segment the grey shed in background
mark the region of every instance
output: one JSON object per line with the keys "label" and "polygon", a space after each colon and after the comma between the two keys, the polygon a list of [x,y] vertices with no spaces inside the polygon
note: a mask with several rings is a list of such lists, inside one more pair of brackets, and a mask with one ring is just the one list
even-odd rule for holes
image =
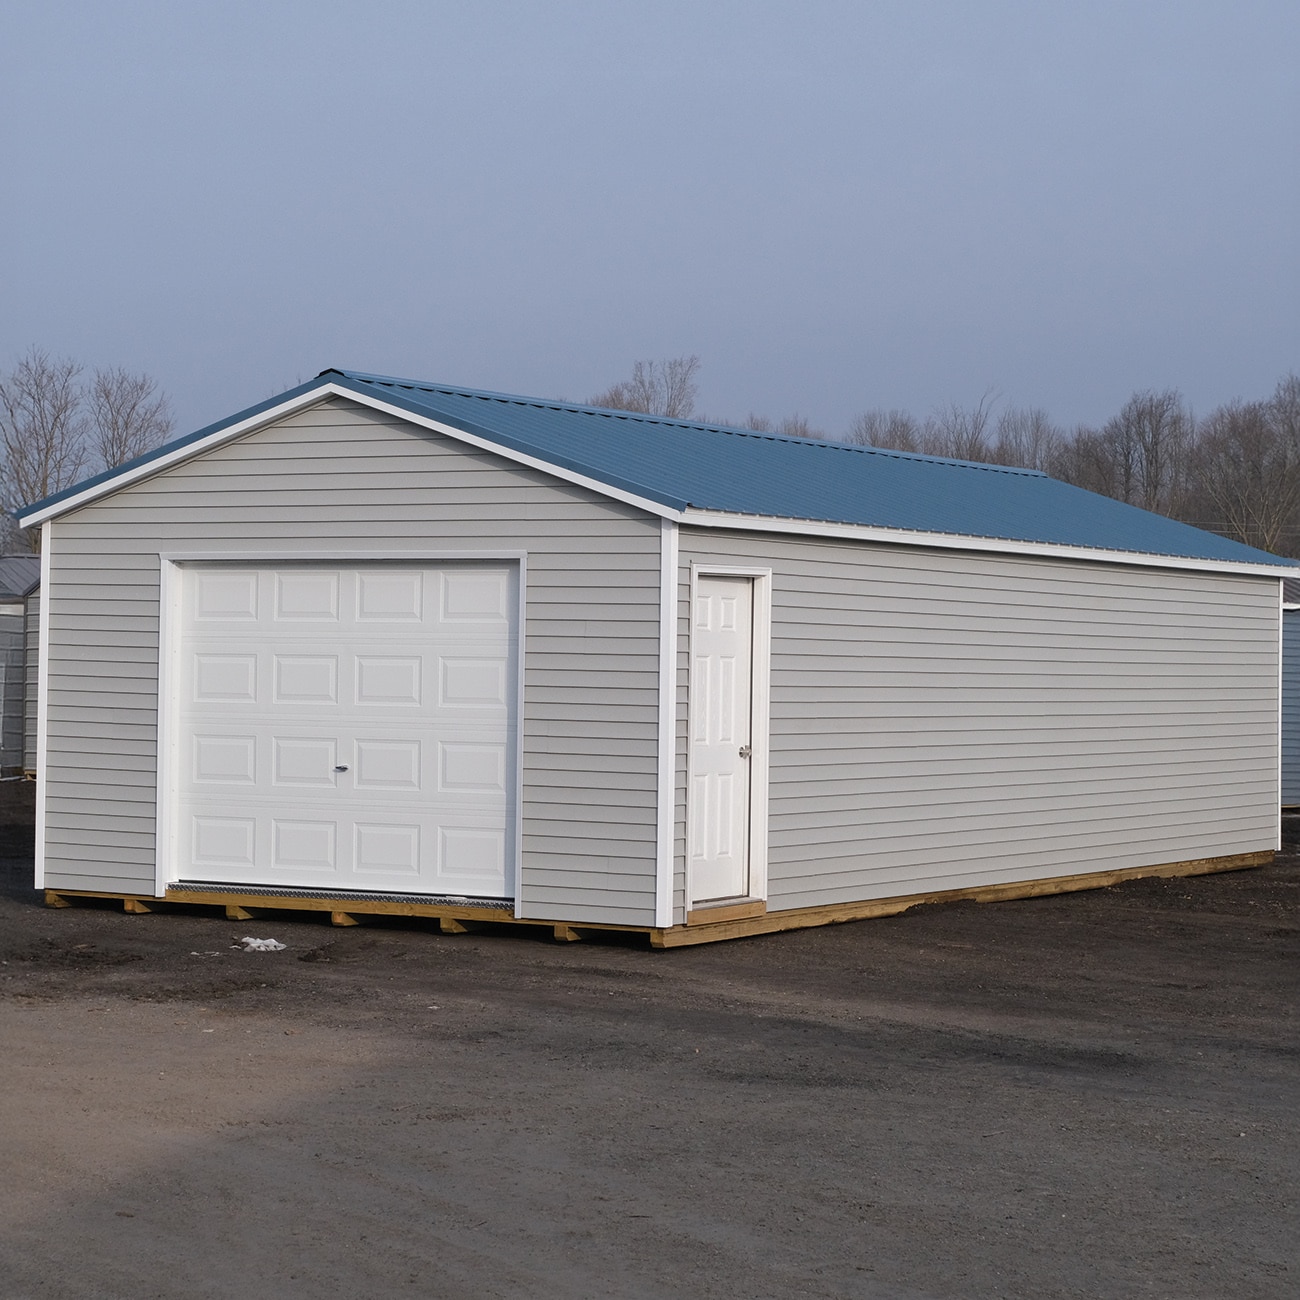
{"label": "grey shed in background", "polygon": [[5,775],[34,774],[36,767],[36,704],[39,643],[39,607],[40,557],[32,554],[0,555],[0,771]]}
{"label": "grey shed in background", "polygon": [[1281,802],[1284,807],[1300,806],[1300,579],[1286,579],[1283,583],[1282,630],[1281,763]]}

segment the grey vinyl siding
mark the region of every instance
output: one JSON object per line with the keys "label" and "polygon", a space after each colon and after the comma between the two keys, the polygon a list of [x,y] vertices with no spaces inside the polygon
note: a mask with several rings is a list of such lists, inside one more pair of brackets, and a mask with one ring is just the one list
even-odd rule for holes
{"label": "grey vinyl siding", "polygon": [[1289,806],[1300,805],[1300,610],[1285,610],[1282,615],[1283,642],[1282,665],[1281,804]]}
{"label": "grey vinyl siding", "polygon": [[1275,579],[683,528],[680,582],[677,916],[684,905],[690,562],[772,568],[772,663],[768,907],[778,910],[1269,850],[1277,846],[1278,585]]}
{"label": "grey vinyl siding", "polygon": [[22,601],[0,603],[0,770],[7,774],[21,772],[24,751],[25,657],[25,627]]}
{"label": "grey vinyl siding", "polygon": [[40,626],[41,593],[38,587],[26,597],[24,615],[25,631],[24,676],[24,738],[23,769],[25,774],[35,774],[37,769],[39,705]]}
{"label": "grey vinyl siding", "polygon": [[525,683],[520,722],[523,769],[522,899],[526,916],[541,919],[639,924],[653,923],[659,560],[658,520],[589,491],[350,403],[332,400],[69,514],[52,525],[46,881],[53,887],[152,891],[154,882],[160,552],[293,555],[318,550],[382,555],[386,549],[526,550]]}

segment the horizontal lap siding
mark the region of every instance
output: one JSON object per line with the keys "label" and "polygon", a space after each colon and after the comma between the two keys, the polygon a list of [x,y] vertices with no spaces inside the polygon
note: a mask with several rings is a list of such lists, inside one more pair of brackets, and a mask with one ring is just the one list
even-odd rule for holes
{"label": "horizontal lap siding", "polygon": [[24,739],[23,768],[26,773],[35,773],[37,765],[39,651],[40,593],[38,589],[27,597],[25,609],[25,648]]}
{"label": "horizontal lap siding", "polygon": [[347,403],[331,401],[54,522],[52,547],[47,881],[55,887],[153,892],[160,551],[295,554],[313,550],[382,555],[385,549],[519,550],[528,552],[525,686],[521,725],[524,772],[522,893],[526,915],[542,919],[640,924],[653,922],[659,551],[658,521],[595,494]]}
{"label": "horizontal lap siding", "polygon": [[679,655],[677,908],[683,907],[689,628],[688,590],[691,562],[773,569],[769,906],[775,910],[1266,850],[1276,847],[1278,663],[1276,581],[1256,578],[683,529],[681,541],[681,632]]}
{"label": "horizontal lap siding", "polygon": [[1300,803],[1300,610],[1288,610],[1283,613],[1282,739],[1281,744],[1282,782],[1281,800],[1284,805],[1294,806]]}

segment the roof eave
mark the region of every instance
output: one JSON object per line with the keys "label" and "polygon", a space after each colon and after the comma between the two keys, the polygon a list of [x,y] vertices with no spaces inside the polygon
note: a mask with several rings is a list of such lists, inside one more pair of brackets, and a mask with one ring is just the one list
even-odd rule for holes
{"label": "roof eave", "polygon": [[680,518],[684,526],[751,531],[761,531],[952,550],[963,550],[1098,562],[1124,565],[1264,576],[1278,580],[1300,574],[1300,562],[1279,558],[1276,564],[1215,559],[960,534],[917,531],[888,527],[793,519],[770,516],[755,516],[713,510],[687,509]]}
{"label": "roof eave", "polygon": [[673,521],[700,527],[776,532],[916,546],[1099,561],[1107,563],[1266,576],[1280,579],[1300,569],[1300,564],[1279,559],[1277,565],[1088,547],[791,518],[751,515],[692,507],[690,503],[613,476],[592,477],[582,466],[459,418],[455,424],[436,418],[418,404],[391,392],[380,397],[369,384],[332,369],[311,381],[14,513],[22,528],[37,526],[336,395],[477,447]]}

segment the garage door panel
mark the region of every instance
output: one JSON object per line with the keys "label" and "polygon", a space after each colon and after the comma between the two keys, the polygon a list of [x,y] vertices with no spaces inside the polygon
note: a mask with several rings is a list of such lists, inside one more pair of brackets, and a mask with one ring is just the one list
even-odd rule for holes
{"label": "garage door panel", "polygon": [[186,569],[181,646],[178,843],[177,877],[241,883],[509,896],[514,855],[517,648],[515,570],[503,565],[419,566],[392,565],[248,567],[221,565]]}
{"label": "garage door panel", "polygon": [[398,623],[423,624],[425,609],[425,573],[418,571],[402,572],[363,572],[358,575],[355,616],[357,623]]}
{"label": "garage door panel", "polygon": [[194,656],[191,699],[196,703],[229,704],[257,704],[257,655],[242,653],[229,654],[199,653]]}
{"label": "garage door panel", "polygon": [[337,846],[339,825],[333,820],[313,819],[272,818],[270,823],[272,852],[270,861],[275,869],[304,872],[336,874],[339,867]]}
{"label": "garage door panel", "polygon": [[272,702],[279,704],[302,705],[339,704],[339,663],[337,655],[277,654],[272,655]]}
{"label": "garage door panel", "polygon": [[421,850],[421,822],[372,820],[355,823],[354,836],[355,871],[362,875],[384,875],[390,877],[418,878],[423,857]]}
{"label": "garage door panel", "polygon": [[441,825],[438,832],[437,865],[439,880],[448,891],[479,893],[504,870],[505,833],[493,825]]}
{"label": "garage door panel", "polygon": [[439,793],[466,795],[470,794],[504,798],[506,792],[507,746],[504,740],[498,743],[485,743],[478,739],[471,741],[446,740],[437,742],[438,754],[437,789]]}
{"label": "garage door panel", "polygon": [[278,735],[271,738],[271,785],[278,787],[305,787],[333,792],[337,789],[338,739],[327,736],[313,737]]}
{"label": "garage door panel", "polygon": [[420,792],[423,788],[423,745],[420,740],[382,739],[358,739],[355,743],[354,783],[358,790],[394,792]]}
{"label": "garage door panel", "polygon": [[250,735],[220,735],[197,733],[192,737],[192,780],[198,784],[233,784],[252,787],[257,781],[257,737]]}
{"label": "garage door panel", "polygon": [[191,843],[191,858],[196,866],[218,870],[223,873],[230,870],[243,871],[253,868],[256,864],[257,824],[253,817],[236,818],[229,816],[195,813],[190,821]]}
{"label": "garage door panel", "polygon": [[335,623],[339,621],[341,575],[336,572],[309,571],[283,572],[274,575],[274,619],[283,622],[298,622],[305,621]]}
{"label": "garage door panel", "polygon": [[509,575],[500,571],[489,573],[462,571],[442,573],[439,584],[440,596],[439,615],[445,624],[456,624],[466,628],[480,624],[500,629],[508,625],[511,614],[511,596]]}
{"label": "garage door panel", "polygon": [[257,621],[259,613],[259,574],[255,571],[208,570],[195,573],[189,587],[188,611],[193,621],[222,623],[231,621],[248,622]]}
{"label": "garage door panel", "polygon": [[355,704],[359,706],[377,706],[388,709],[399,707],[418,709],[425,697],[424,678],[425,657],[421,655],[368,654],[356,656],[353,675]]}

